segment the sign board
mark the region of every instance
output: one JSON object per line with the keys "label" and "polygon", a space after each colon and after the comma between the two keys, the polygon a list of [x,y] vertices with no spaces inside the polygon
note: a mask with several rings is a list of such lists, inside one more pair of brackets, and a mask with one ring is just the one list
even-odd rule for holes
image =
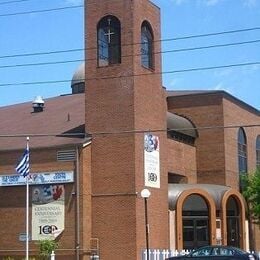
{"label": "sign board", "polygon": [[49,239],[53,240],[63,232],[65,225],[65,206],[64,185],[48,185],[40,185],[32,187],[32,240],[40,240]]}
{"label": "sign board", "polygon": [[[19,236],[19,241],[24,242],[26,241],[26,236],[27,238],[26,233],[20,233]],[[29,233],[29,242],[31,240],[30,235]]]}
{"label": "sign board", "polygon": [[[31,179],[29,180],[29,184],[31,185],[48,184],[65,183],[69,183],[74,182],[74,178],[73,171],[56,171],[54,172],[47,172],[31,173]],[[26,178],[20,175],[14,174],[12,175],[0,175],[0,186],[17,186],[26,185]]]}
{"label": "sign board", "polygon": [[159,141],[159,137],[152,134],[145,134],[144,137],[144,174],[145,186],[150,187],[156,188],[160,188],[160,160]]}

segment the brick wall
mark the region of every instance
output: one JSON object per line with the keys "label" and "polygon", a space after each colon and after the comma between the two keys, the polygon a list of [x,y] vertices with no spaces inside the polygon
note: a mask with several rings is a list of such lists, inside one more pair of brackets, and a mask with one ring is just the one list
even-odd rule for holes
{"label": "brick wall", "polygon": [[[168,107],[169,111],[177,114],[184,115],[194,123],[197,128],[202,128],[198,130],[200,136],[195,140],[197,168],[197,183],[203,183],[220,184],[225,185],[226,182],[225,177],[225,167],[224,144],[224,130],[221,128],[213,128],[216,126],[223,126],[223,111],[221,98],[217,96],[206,95],[200,96],[196,95],[196,97],[188,96],[179,97],[168,99]],[[212,129],[202,129],[206,127],[213,127]]]}
{"label": "brick wall", "polygon": [[197,183],[197,176],[196,155],[196,148],[193,146],[185,144],[172,140],[168,139],[167,144],[168,151],[167,155],[168,161],[168,172],[180,175],[187,177],[187,183],[188,183],[192,184]]}
{"label": "brick wall", "polygon": [[[141,249],[145,247],[144,210],[143,199],[140,198],[140,192],[144,187],[144,167],[143,156],[144,132],[166,128],[166,109],[165,94],[162,88],[161,75],[156,72],[161,72],[161,55],[155,55],[155,72],[141,67],[140,47],[141,31],[141,24],[145,19],[151,24],[156,43],[154,47],[155,52],[160,51],[160,10],[148,0],[136,0],[114,1],[102,0],[98,1],[88,0],[86,7],[86,45],[88,49],[85,56],[89,59],[96,59],[97,54],[96,47],[96,29],[98,21],[107,14],[115,15],[121,23],[122,63],[106,67],[98,68],[96,61],[86,62],[86,128],[89,133],[106,132],[113,132],[113,134],[103,135],[97,135],[93,134],[92,145],[91,172],[92,186],[92,236],[98,238],[100,242],[100,250],[101,258],[112,259],[117,255],[117,259],[139,259],[141,255]],[[161,189],[151,189],[152,194],[149,200],[150,239],[152,247],[168,247],[168,228],[167,169],[166,148],[167,142],[166,133],[157,133],[160,139]],[[138,134],[132,133],[122,134],[123,131],[142,131]],[[133,76],[144,73],[150,76]],[[109,76],[115,78],[104,79]]]}
{"label": "brick wall", "polygon": [[[199,135],[195,145],[197,149],[198,182],[205,183],[216,183],[230,186],[237,189],[238,187],[238,167],[237,144],[238,128],[227,128],[223,129],[223,126],[234,126],[259,124],[259,116],[249,106],[241,104],[236,100],[233,100],[228,96],[221,94],[193,95],[178,97],[169,99],[169,107],[170,111],[184,115],[190,118],[197,128],[206,127],[213,127],[212,129],[206,130],[199,129]],[[256,155],[255,151],[256,139],[260,132],[260,127],[248,127],[244,129],[247,137],[248,155],[248,168],[249,172],[255,170],[256,162]]]}
{"label": "brick wall", "polygon": [[[25,205],[26,195],[26,186],[13,186],[11,187],[0,187],[0,194],[1,198],[0,203],[0,224],[4,227],[0,231],[0,250],[6,250],[4,251],[0,251],[0,255],[25,255],[25,242],[19,242],[19,234],[25,232],[25,225],[26,209]],[[76,244],[76,197],[72,195],[75,190],[74,184],[64,184],[65,190],[65,229],[58,239],[60,252],[57,254],[74,255],[74,250],[63,250],[66,249],[74,249]],[[57,152],[57,149],[43,149],[30,150],[30,166],[31,172],[42,172],[68,170],[68,171],[76,169],[75,168],[74,162],[57,162],[56,156]],[[8,152],[1,152],[0,157],[0,172],[2,175],[15,174],[14,168],[18,161],[21,155],[21,151],[13,151]],[[30,251],[30,255],[38,255],[38,245],[33,241],[29,243]],[[30,197],[29,220],[29,228],[31,231],[31,199],[32,195],[30,190],[29,199]],[[8,252],[7,249],[14,250],[22,250],[15,252]],[[63,255],[62,259],[65,259]]]}
{"label": "brick wall", "polygon": [[[238,154],[237,156],[238,150],[237,144],[238,132],[238,128],[232,129],[225,129],[225,153],[227,158],[226,161],[227,184],[238,189]],[[224,110],[224,118],[226,126],[231,125],[259,125],[260,121],[260,117],[255,114],[248,111],[231,102],[226,99],[223,100]],[[256,168],[256,141],[257,137],[260,133],[260,126],[256,127],[245,127],[243,128],[245,132],[247,141],[247,145],[248,171],[253,172]]]}
{"label": "brick wall", "polygon": [[[170,111],[187,116],[198,128],[205,127],[213,127],[213,129],[205,130],[199,129],[199,136],[195,143],[196,149],[198,174],[197,179],[198,183],[210,183],[231,186],[232,188],[239,189],[238,158],[238,127],[229,128],[229,126],[236,126],[251,125],[251,127],[243,127],[247,140],[247,147],[248,169],[249,173],[254,171],[256,167],[256,139],[260,132],[260,120],[259,113],[255,109],[231,96],[222,92],[212,94],[200,94],[168,98],[168,107]],[[259,251],[259,227],[254,225],[252,237],[250,241],[255,249]]]}

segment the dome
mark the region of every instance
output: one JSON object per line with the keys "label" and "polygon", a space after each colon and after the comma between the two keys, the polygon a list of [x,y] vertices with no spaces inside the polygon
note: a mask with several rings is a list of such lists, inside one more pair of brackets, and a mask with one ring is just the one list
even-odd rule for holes
{"label": "dome", "polygon": [[72,93],[74,94],[79,93],[83,93],[85,90],[85,64],[83,61],[83,63],[79,65],[74,74],[72,78],[71,83]]}

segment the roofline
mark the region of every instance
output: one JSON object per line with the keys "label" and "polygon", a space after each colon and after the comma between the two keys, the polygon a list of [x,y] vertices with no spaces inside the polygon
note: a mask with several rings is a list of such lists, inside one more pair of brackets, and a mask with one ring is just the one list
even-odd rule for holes
{"label": "roofline", "polygon": [[[91,143],[91,138],[86,138],[78,142],[70,143],[58,145],[48,146],[44,146],[30,147],[30,150],[36,150],[45,149],[49,150],[57,148],[69,147],[76,146],[74,147],[82,146],[83,148],[87,146]],[[24,149],[25,148],[21,148],[17,149],[2,149],[1,148],[0,153],[6,152],[23,151]]]}
{"label": "roofline", "polygon": [[162,9],[157,5],[151,0],[148,1],[156,8],[160,11]]}
{"label": "roofline", "polygon": [[[57,96],[52,96],[44,98],[43,98],[45,102],[49,101],[53,99],[57,99],[58,98],[72,96],[85,94],[83,93],[63,93],[65,94],[55,95]],[[4,109],[12,107],[20,106],[21,105],[32,104],[33,102],[33,100],[26,100],[28,101],[23,101],[19,103],[15,103],[3,105],[1,106],[0,104],[0,109]]]}
{"label": "roofline", "polygon": [[176,98],[186,96],[202,96],[217,95],[221,95],[222,97],[227,99],[235,103],[241,107],[245,108],[246,110],[260,116],[260,110],[239,99],[234,96],[223,90],[217,90],[215,91],[206,92],[198,93],[192,93],[175,96],[167,96],[167,99]]}

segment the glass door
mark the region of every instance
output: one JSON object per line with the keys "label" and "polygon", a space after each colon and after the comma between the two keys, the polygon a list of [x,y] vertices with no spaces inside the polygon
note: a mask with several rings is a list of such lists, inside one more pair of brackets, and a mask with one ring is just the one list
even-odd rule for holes
{"label": "glass door", "polygon": [[237,217],[228,217],[227,220],[227,243],[229,246],[240,247],[239,230],[239,218]]}
{"label": "glass door", "polygon": [[203,246],[209,245],[209,235],[208,218],[200,218],[196,217],[198,218],[188,218],[183,219],[183,241],[184,249],[194,249]]}
{"label": "glass door", "polygon": [[232,197],[230,197],[227,202],[227,245],[231,246],[240,247],[240,235],[239,237],[240,231],[240,211],[236,200]]}
{"label": "glass door", "polygon": [[194,246],[195,239],[194,226],[194,220],[192,219],[183,219],[183,245],[184,249],[192,249]]}
{"label": "glass door", "polygon": [[196,237],[196,241],[197,245],[195,246],[199,247],[209,245],[209,238],[208,219],[196,219],[195,222]]}

